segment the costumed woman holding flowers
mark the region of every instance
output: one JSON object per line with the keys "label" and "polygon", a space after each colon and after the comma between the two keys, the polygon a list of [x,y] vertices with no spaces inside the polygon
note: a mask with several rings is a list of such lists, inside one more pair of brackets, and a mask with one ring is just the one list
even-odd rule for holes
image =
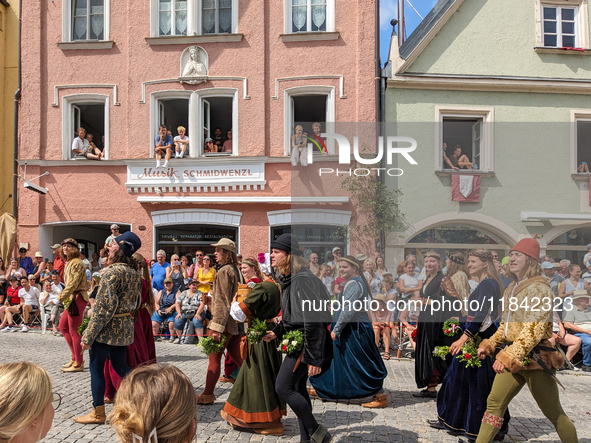
{"label": "costumed woman holding flowers", "polygon": [[[468,299],[468,314],[460,319],[463,333],[449,348],[449,352],[454,358],[444,380],[437,399],[438,420],[427,420],[431,427],[442,429],[465,436],[473,442],[478,434],[494,379],[493,360],[489,357],[482,361],[478,360],[476,349],[479,342],[492,336],[498,330],[494,322],[499,317],[500,311],[499,301],[501,296],[502,283],[494,264],[492,252],[484,249],[477,249],[469,253],[468,268],[471,277],[476,278],[480,283]],[[503,425],[494,439],[501,441],[508,430],[509,412],[505,411]]]}
{"label": "costumed woman holding flowers", "polygon": [[[331,321],[330,312],[318,307],[329,303],[330,297],[326,288],[318,278],[310,271],[308,261],[304,259],[297,240],[289,234],[283,234],[271,243],[272,252],[271,256],[272,266],[278,268],[281,274],[279,279],[282,289],[281,306],[282,318],[273,331],[267,332],[264,341],[271,341],[278,337],[283,344],[286,336],[293,337],[283,349],[287,351],[276,381],[276,391],[282,397],[295,413],[298,418],[301,440],[317,443],[328,443],[332,438],[325,427],[318,424],[312,413],[312,406],[306,387],[307,376],[318,375],[325,360],[332,357],[332,342],[327,328]],[[301,347],[301,351],[288,353],[290,349]],[[293,339],[299,336],[301,341]]]}
{"label": "costumed woman holding flowers", "polygon": [[371,321],[366,311],[353,309],[354,304],[365,303],[370,300],[368,286],[359,263],[353,256],[345,256],[340,259],[338,265],[340,277],[347,281],[343,290],[338,294],[342,309],[336,312],[331,329],[331,337],[333,341],[333,361],[327,361],[329,368],[323,368],[322,374],[309,378],[314,389],[311,393],[327,399],[356,399],[373,397],[371,401],[361,405],[365,407],[376,408],[386,407],[388,403],[387,397],[383,392],[383,381],[387,375],[387,370],[376,345]]}

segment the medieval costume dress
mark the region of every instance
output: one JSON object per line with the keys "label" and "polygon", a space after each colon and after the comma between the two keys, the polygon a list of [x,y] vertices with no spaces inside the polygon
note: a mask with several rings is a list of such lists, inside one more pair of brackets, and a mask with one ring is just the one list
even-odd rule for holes
{"label": "medieval costume dress", "polygon": [[[477,437],[495,376],[493,368],[493,360],[490,356],[481,361],[481,368],[467,368],[465,363],[454,357],[450,367],[446,375],[437,398],[438,420],[448,430],[454,432],[463,432],[466,437],[472,441]],[[497,282],[491,278],[485,278],[471,295],[467,306],[477,307],[476,310],[469,309],[467,317],[463,317],[461,325],[465,334],[471,339],[477,336],[483,339],[488,339],[498,330],[493,322],[499,315],[500,310],[499,301],[501,292]],[[510,416],[507,410],[504,415],[504,422],[499,432],[502,436],[507,433]]]}
{"label": "medieval costume dress", "polygon": [[[233,426],[252,429],[282,428],[281,417],[286,415],[286,403],[275,391],[275,383],[282,361],[281,353],[277,349],[279,342],[279,337],[269,342],[261,341],[255,344],[248,344],[247,356],[242,365],[236,381],[221,414],[224,419]],[[281,301],[280,291],[275,283],[264,282],[256,284],[243,302],[233,302],[231,309],[231,316],[238,322],[244,321],[247,317],[268,322],[268,330],[273,329],[274,325],[272,321],[279,313]]]}
{"label": "medieval costume dress", "polygon": [[371,321],[366,311],[352,309],[353,303],[358,300],[362,303],[369,298],[368,289],[359,276],[354,276],[347,283],[339,295],[341,306],[346,301],[351,303],[351,308],[337,311],[330,329],[338,337],[333,342],[333,359],[326,362],[320,375],[309,378],[311,383],[320,398],[331,399],[356,399],[374,396],[383,390],[383,381],[387,375],[387,371],[376,344]]}
{"label": "medieval costume dress", "polygon": [[450,278],[444,276],[439,270],[431,281],[425,283],[421,290],[421,296],[423,303],[423,308],[418,319],[416,339],[415,380],[419,389],[437,385],[442,382],[452,359],[451,355],[447,356],[445,360],[432,355],[436,346],[449,346],[458,338],[446,336],[443,332],[443,323],[453,317],[460,318],[460,312],[452,309],[453,302],[459,298]]}

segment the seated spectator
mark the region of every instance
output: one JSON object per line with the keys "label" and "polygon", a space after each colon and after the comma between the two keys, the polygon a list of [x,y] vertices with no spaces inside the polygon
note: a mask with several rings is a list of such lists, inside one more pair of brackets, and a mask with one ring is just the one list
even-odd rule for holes
{"label": "seated spectator", "polygon": [[101,157],[93,153],[89,141],[85,138],[86,134],[86,130],[81,127],[77,129],[78,136],[73,140],[71,149],[74,154],[74,158],[85,158],[95,160],[100,160]]}
{"label": "seated spectator", "polygon": [[332,271],[330,266],[326,264],[322,264],[320,267],[320,278],[327,289],[331,297],[335,296],[334,295],[335,280],[332,276]]}
{"label": "seated spectator", "polygon": [[553,314],[553,336],[548,340],[555,346],[559,344],[567,347],[566,357],[570,363],[580,348],[582,341],[580,337],[567,333],[559,314],[556,310]]}
{"label": "seated spectator", "polygon": [[297,166],[298,162],[303,166],[307,166],[307,158],[308,152],[307,143],[307,139],[304,134],[302,125],[297,125],[295,128],[295,134],[291,136],[291,163],[293,167]]}
{"label": "seated spectator", "polygon": [[460,168],[458,167],[453,165],[447,155],[447,143],[444,142],[442,146],[442,154],[443,162],[442,160],[443,169],[450,169],[457,170]]}
{"label": "seated spectator", "polygon": [[582,342],[583,360],[583,365],[581,369],[586,372],[591,372],[591,317],[590,296],[584,291],[577,291],[573,298],[573,302],[574,306],[572,310],[568,311],[564,314],[564,327],[572,331],[574,335],[580,338]]}
{"label": "seated spectator", "polygon": [[152,321],[153,333],[156,341],[160,341],[159,332],[161,324],[167,320],[170,333],[170,342],[174,342],[174,323],[177,313],[175,310],[175,306],[176,300],[179,294],[178,291],[174,291],[173,279],[169,278],[165,278],[164,283],[165,289],[158,292],[157,299],[157,305],[158,307],[152,316]]}
{"label": "seated spectator", "polygon": [[188,289],[179,294],[176,299],[175,306],[176,315],[174,323],[174,331],[177,337],[172,344],[179,344],[183,330],[187,321],[192,321],[196,334],[200,340],[203,336],[203,323],[206,318],[206,305],[202,292],[198,291],[199,281],[191,279],[188,284]]}
{"label": "seated spectator", "polygon": [[171,135],[169,135],[165,125],[160,125],[159,130],[159,134],[155,138],[155,156],[157,161],[156,164],[156,168],[161,168],[161,160],[164,155],[165,161],[163,167],[168,167],[168,162],[172,155],[173,139]]}
{"label": "seated spectator", "polygon": [[205,139],[204,153],[216,153],[218,152],[217,147],[213,142],[213,140],[209,137]]}
{"label": "seated spectator", "polygon": [[589,173],[589,168],[587,163],[585,162],[581,162],[581,163],[577,169],[577,172],[585,173]]}
{"label": "seated spectator", "polygon": [[449,157],[449,161],[450,161],[453,167],[461,169],[473,169],[473,164],[471,163],[466,155],[462,155],[462,150],[460,145],[457,145],[452,156]]}
{"label": "seated spectator", "polygon": [[0,365],[0,386],[2,386],[2,392],[0,396],[0,442],[9,443],[41,442],[46,436],[52,425],[55,410],[59,407],[61,400],[60,394],[52,394],[52,385],[50,375],[41,367],[29,362],[19,362],[17,363],[7,363]]}
{"label": "seated spectator", "polygon": [[46,268],[46,264],[44,260],[43,259],[43,254],[39,251],[37,252],[36,252],[34,256],[35,258],[33,270],[30,273],[34,275],[36,283],[40,283],[41,274]]}
{"label": "seated spectator", "polygon": [[25,270],[27,274],[27,275],[33,272],[34,267],[33,260],[25,254],[27,253],[27,248],[20,248],[19,251],[19,266]]}
{"label": "seated spectator", "polygon": [[217,152],[224,152],[222,151],[224,140],[222,136],[222,132],[221,128],[217,127],[216,127],[214,131],[214,133],[213,142],[217,149],[216,153]]}
{"label": "seated spectator", "polygon": [[230,131],[227,131],[227,138],[224,142],[222,146],[222,148],[220,152],[228,153],[232,153],[233,151],[232,132],[232,130],[228,130]]}
{"label": "seated spectator", "polygon": [[12,314],[19,312],[20,302],[19,292],[21,288],[19,277],[13,276],[9,277],[10,285],[6,292],[4,306],[0,307],[0,320],[1,318],[0,329],[3,332],[14,332],[13,315],[7,315],[8,310]]}
{"label": "seated spectator", "polygon": [[25,269],[19,266],[19,260],[16,258],[12,258],[10,262],[10,266],[5,274],[9,276],[16,276],[19,280],[21,276],[25,276],[28,274]]}
{"label": "seated spectator", "polygon": [[587,268],[586,272],[582,274],[582,277],[586,285],[589,286],[591,283],[591,261],[589,261],[585,263],[586,268]]}
{"label": "seated spectator", "polygon": [[391,319],[392,314],[387,307],[387,300],[385,294],[379,293],[372,298],[377,301],[379,306],[377,310],[370,310],[368,313],[373,325],[376,346],[379,346],[380,338],[382,338],[385,350],[383,357],[386,361],[390,359],[390,342],[391,332],[394,325]]}
{"label": "seated spectator", "polygon": [[180,125],[177,129],[178,135],[174,137],[174,142],[175,158],[182,158],[188,152],[189,144],[189,137],[186,136],[186,128]]}
{"label": "seated spectator", "polygon": [[[387,301],[391,301],[395,304],[397,297],[398,293],[395,286],[394,279],[391,273],[387,272],[383,274],[382,286],[382,293],[387,297]],[[394,309],[392,312],[392,322],[396,321],[396,312]]]}
{"label": "seated spectator", "polygon": [[57,327],[59,323],[59,320],[63,311],[63,305],[61,305],[57,297],[58,294],[54,294],[52,290],[52,284],[50,280],[46,280],[43,286],[43,291],[40,295],[39,302],[41,307],[46,314],[49,310],[50,317],[49,321],[52,325],[53,333],[54,336],[60,336],[63,335],[59,332]]}
{"label": "seated spectator", "polygon": [[[322,131],[322,126],[320,122],[314,122],[312,125],[312,131],[314,131],[310,135],[311,138],[316,140],[320,145],[321,147],[326,141],[326,137],[322,137],[321,135]],[[322,152],[314,143],[313,145],[313,152]]]}
{"label": "seated spectator", "polygon": [[59,296],[65,287],[65,283],[61,282],[61,278],[60,273],[56,270],[54,270],[51,275],[52,287],[52,292],[58,296]]}
{"label": "seated spectator", "polygon": [[40,273],[39,282],[39,284],[42,288],[45,281],[50,281],[51,283],[51,275],[54,270],[53,263],[55,262],[51,261],[47,261],[45,269]]}
{"label": "seated spectator", "polygon": [[[28,328],[31,317],[30,316],[38,311],[40,304],[39,299],[40,291],[35,286],[31,285],[31,281],[35,278],[31,276],[31,280],[25,276],[20,279],[21,287],[18,294],[20,299],[20,306],[19,313],[22,314],[23,321],[22,332],[28,332],[29,328]],[[8,311],[6,316],[12,316],[12,312]]]}
{"label": "seated spectator", "polygon": [[197,407],[194,389],[191,381],[181,370],[172,365],[153,364],[146,366],[137,367],[124,378],[117,393],[113,410],[109,416],[110,424],[115,430],[121,442],[126,443],[144,442],[149,443],[155,442],[168,443],[188,443],[194,441],[197,427],[196,420]]}
{"label": "seated spectator", "polygon": [[99,149],[95,144],[93,141],[93,134],[89,133],[85,136],[88,141],[90,145],[89,151],[93,154],[99,156],[99,159],[104,157],[104,152]]}
{"label": "seated spectator", "polygon": [[569,277],[569,268],[571,264],[570,260],[564,259],[559,261],[559,265],[560,263],[560,267],[557,271],[557,273],[561,275],[564,279],[568,279]]}

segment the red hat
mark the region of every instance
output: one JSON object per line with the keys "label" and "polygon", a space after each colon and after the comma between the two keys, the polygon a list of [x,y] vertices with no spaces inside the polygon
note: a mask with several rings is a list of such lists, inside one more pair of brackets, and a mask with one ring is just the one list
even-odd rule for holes
{"label": "red hat", "polygon": [[522,253],[537,260],[540,255],[540,246],[537,240],[530,238],[526,238],[519,241],[510,251],[517,251]]}

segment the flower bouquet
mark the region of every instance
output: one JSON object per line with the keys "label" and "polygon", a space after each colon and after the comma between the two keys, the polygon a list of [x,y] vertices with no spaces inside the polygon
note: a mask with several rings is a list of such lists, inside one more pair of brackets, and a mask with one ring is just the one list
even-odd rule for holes
{"label": "flower bouquet", "polygon": [[262,320],[258,319],[254,319],[247,330],[246,334],[249,343],[254,345],[260,342],[266,334],[266,322]]}
{"label": "flower bouquet", "polygon": [[65,299],[64,299],[62,303],[64,307],[64,310],[68,310],[72,301],[73,300],[69,297]]}
{"label": "flower bouquet", "polygon": [[477,368],[481,367],[481,361],[478,357],[478,347],[481,341],[481,340],[477,335],[475,338],[467,341],[461,349],[461,352],[455,357],[460,361],[465,363],[466,368]]}
{"label": "flower bouquet", "polygon": [[90,318],[89,317],[85,317],[78,329],[78,333],[81,335],[83,335],[89,323]]}
{"label": "flower bouquet", "polygon": [[221,339],[219,343],[214,340],[212,336],[209,336],[201,338],[196,346],[201,347],[202,351],[208,356],[211,354],[217,353],[223,351],[225,343],[227,339],[225,335],[221,335]]}
{"label": "flower bouquet", "polygon": [[458,331],[462,331],[459,325],[459,322],[453,318],[449,318],[443,325],[443,333],[447,336],[454,336]]}
{"label": "flower bouquet", "polygon": [[276,349],[279,351],[286,354],[293,354],[298,352],[302,350],[303,344],[303,333],[297,330],[293,330],[288,332],[284,335],[278,348]]}
{"label": "flower bouquet", "polygon": [[449,352],[450,347],[448,346],[436,346],[433,352],[433,356],[438,357],[444,359]]}

